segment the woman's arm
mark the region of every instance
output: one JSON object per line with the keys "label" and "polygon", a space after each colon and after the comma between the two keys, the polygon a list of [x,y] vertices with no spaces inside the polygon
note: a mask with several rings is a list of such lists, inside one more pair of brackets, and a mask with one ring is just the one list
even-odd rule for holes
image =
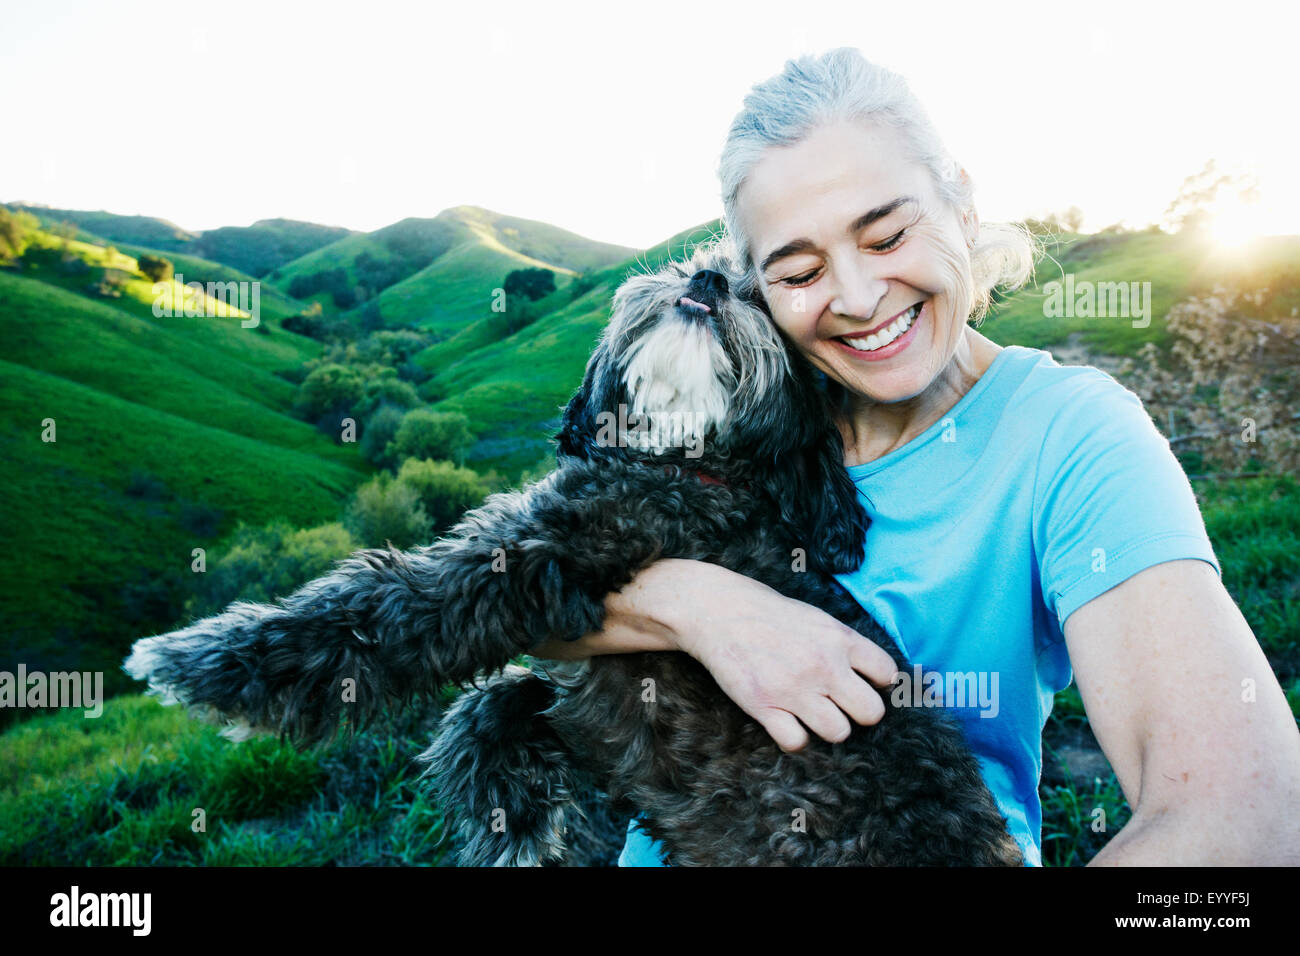
{"label": "woman's arm", "polygon": [[1132,818],[1092,861],[1095,865],[1300,865],[1300,734],[1278,683],[1248,625],[1211,566],[1201,561],[1183,559],[1152,566],[1082,606],[1067,619],[1064,630],[1070,657],[1089,720],[1133,810]]}
{"label": "woman's arm", "polygon": [[706,667],[728,697],[761,724],[784,751],[798,751],[808,744],[808,730],[831,742],[845,740],[851,731],[850,718],[863,725],[875,724],[884,715],[885,703],[868,681],[885,688],[893,681],[897,669],[886,651],[819,609],[784,596],[757,581],[716,565],[685,559],[662,559],[642,571],[628,586],[608,596],[605,628],[573,642],[551,641],[532,650],[534,656],[557,659],[578,659],[601,654],[643,651],[685,651]]}

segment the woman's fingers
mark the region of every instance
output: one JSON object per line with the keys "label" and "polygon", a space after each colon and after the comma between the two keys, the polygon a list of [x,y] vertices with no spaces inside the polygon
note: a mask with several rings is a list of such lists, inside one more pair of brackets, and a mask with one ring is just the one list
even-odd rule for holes
{"label": "woman's fingers", "polygon": [[829,699],[846,715],[859,725],[869,726],[878,723],[884,715],[886,707],[881,694],[851,671],[843,676]]}
{"label": "woman's fingers", "polygon": [[852,726],[842,710],[828,697],[822,696],[810,699],[802,705],[798,713],[800,719],[812,733],[825,740],[833,743],[840,742],[848,738],[852,730]]}
{"label": "woman's fingers", "polygon": [[797,719],[787,711],[767,709],[756,718],[781,749],[788,752],[796,752],[806,747],[810,739],[807,732]]}
{"label": "woman's fingers", "polygon": [[899,669],[893,659],[883,648],[854,631],[846,628],[851,636],[849,653],[851,667],[879,687],[887,687],[892,684]]}

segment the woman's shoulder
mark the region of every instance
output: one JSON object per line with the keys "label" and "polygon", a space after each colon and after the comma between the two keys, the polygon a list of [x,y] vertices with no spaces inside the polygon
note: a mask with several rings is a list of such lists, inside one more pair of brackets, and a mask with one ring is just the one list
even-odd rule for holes
{"label": "woman's shoulder", "polygon": [[1104,454],[1169,455],[1169,445],[1152,420],[1140,397],[1105,371],[1091,366],[1062,365],[1046,350],[1011,345],[998,354],[1005,380],[998,388],[1005,403],[1000,416],[1002,429],[1008,426],[1019,442],[1032,446],[1039,476],[1050,475],[1078,463],[1081,458]]}
{"label": "woman's shoulder", "polygon": [[1089,426],[1103,423],[1118,413],[1138,413],[1149,422],[1141,398],[1103,369],[1085,365],[1061,365],[1048,350],[1009,345],[999,353],[998,360],[1010,372],[1007,393],[1008,403],[1019,413],[1027,413],[1056,428]]}

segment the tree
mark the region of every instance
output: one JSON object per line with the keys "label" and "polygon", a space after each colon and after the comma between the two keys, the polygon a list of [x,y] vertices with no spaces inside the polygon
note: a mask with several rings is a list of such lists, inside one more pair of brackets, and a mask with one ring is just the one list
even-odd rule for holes
{"label": "tree", "polygon": [[384,367],[381,373],[365,382],[362,396],[352,409],[360,420],[368,420],[381,405],[388,405],[405,410],[415,408],[421,404],[418,393],[413,385],[399,378],[396,370],[390,367]]}
{"label": "tree", "polygon": [[407,413],[393,440],[387,453],[392,460],[399,461],[408,458],[461,461],[465,450],[472,444],[474,437],[469,426],[469,419],[464,414],[439,412],[426,408],[418,408]]}
{"label": "tree", "polygon": [[360,371],[354,368],[334,363],[329,363],[317,367],[307,376],[299,387],[295,399],[295,410],[309,421],[318,421],[328,416],[334,416],[350,412],[363,394],[364,380]]}
{"label": "tree", "polygon": [[526,268],[510,272],[504,280],[503,288],[508,297],[518,294],[524,296],[530,301],[535,301],[554,291],[556,287],[554,274],[551,270],[539,268]]}
{"label": "tree", "polygon": [[168,259],[147,254],[141,254],[137,259],[139,271],[155,283],[172,281],[174,274],[173,263]]}
{"label": "tree", "polygon": [[359,445],[362,457],[376,466],[383,468],[392,468],[395,463],[388,455],[388,449],[399,428],[406,413],[404,409],[388,404],[381,404],[365,422],[365,427]]}
{"label": "tree", "polygon": [[22,255],[24,247],[25,232],[18,218],[5,207],[0,205],[0,258],[16,258]]}
{"label": "tree", "polygon": [[1211,158],[1201,171],[1184,179],[1178,194],[1166,209],[1165,220],[1170,227],[1179,231],[1196,231],[1205,227],[1213,215],[1213,209],[1223,194],[1235,194],[1243,202],[1252,202],[1258,200],[1258,185],[1254,177],[1243,175],[1229,175],[1218,170],[1215,160]]}

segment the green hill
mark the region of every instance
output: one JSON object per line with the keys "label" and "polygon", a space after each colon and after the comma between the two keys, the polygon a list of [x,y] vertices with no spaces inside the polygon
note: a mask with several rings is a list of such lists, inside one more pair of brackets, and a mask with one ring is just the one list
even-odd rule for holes
{"label": "green hill", "polygon": [[138,215],[121,215],[102,211],[71,210],[40,206],[9,203],[9,208],[25,210],[38,218],[44,227],[48,227],[64,222],[69,222],[91,234],[102,237],[115,243],[130,243],[163,250],[186,251],[199,236],[166,220]]}
{"label": "green hill", "polygon": [[223,227],[202,232],[195,243],[195,251],[198,255],[227,264],[255,276],[262,276],[310,252],[353,234],[352,230],[286,219],[259,220],[248,227]]}
{"label": "green hill", "polygon": [[[243,328],[239,313],[224,317],[153,316],[153,283],[137,273],[135,259],[75,240],[64,245],[39,234],[48,254],[24,257],[16,268],[0,270],[0,325],[7,344],[0,366],[0,478],[7,492],[3,523],[10,545],[0,560],[0,604],[8,621],[0,641],[0,660],[25,662],[30,669],[104,669],[107,687],[126,686],[117,664],[132,638],[174,625],[176,609],[188,592],[192,549],[211,547],[240,520],[258,524],[282,517],[301,527],[337,519],[346,496],[369,471],[352,446],[341,446],[289,414],[294,386],[282,376],[319,352],[319,344],[279,328],[278,317],[298,311],[302,304],[269,296],[258,328]],[[115,275],[114,294],[103,296],[86,291],[102,273]]]}
{"label": "green hill", "polygon": [[548,224],[501,215],[475,206],[460,206],[445,210],[433,219],[407,219],[371,233],[350,236],[285,265],[271,279],[280,290],[320,303],[326,311],[346,311],[361,307],[376,309],[386,325],[414,325],[448,337],[467,324],[492,313],[493,290],[500,287],[509,271],[525,268],[546,268],[556,273],[558,286],[574,273],[601,268],[623,260],[635,251],[629,248],[593,241]]}
{"label": "green hill", "polygon": [[479,430],[478,441],[467,460],[474,468],[494,468],[513,475],[551,454],[550,438],[558,426],[559,413],[579,384],[589,355],[609,316],[609,305],[615,289],[633,271],[657,268],[664,260],[686,256],[695,245],[719,231],[717,220],[687,230],[644,252],[593,273],[591,286],[576,297],[561,289],[538,305],[555,304],[554,309],[520,331],[501,339],[493,340],[486,318],[464,327],[459,335],[420,354],[416,360],[434,375],[424,390],[440,410],[464,412]]}
{"label": "green hill", "polygon": [[166,220],[143,216],[122,215],[99,211],[56,209],[51,207],[10,204],[10,208],[24,210],[36,216],[46,228],[68,221],[88,235],[78,238],[91,239],[100,238],[118,245],[126,244],[169,253],[181,253],[214,261],[254,276],[260,276],[310,252],[352,234],[348,229],[286,219],[261,220],[247,227],[223,227],[202,232],[190,232]]}

